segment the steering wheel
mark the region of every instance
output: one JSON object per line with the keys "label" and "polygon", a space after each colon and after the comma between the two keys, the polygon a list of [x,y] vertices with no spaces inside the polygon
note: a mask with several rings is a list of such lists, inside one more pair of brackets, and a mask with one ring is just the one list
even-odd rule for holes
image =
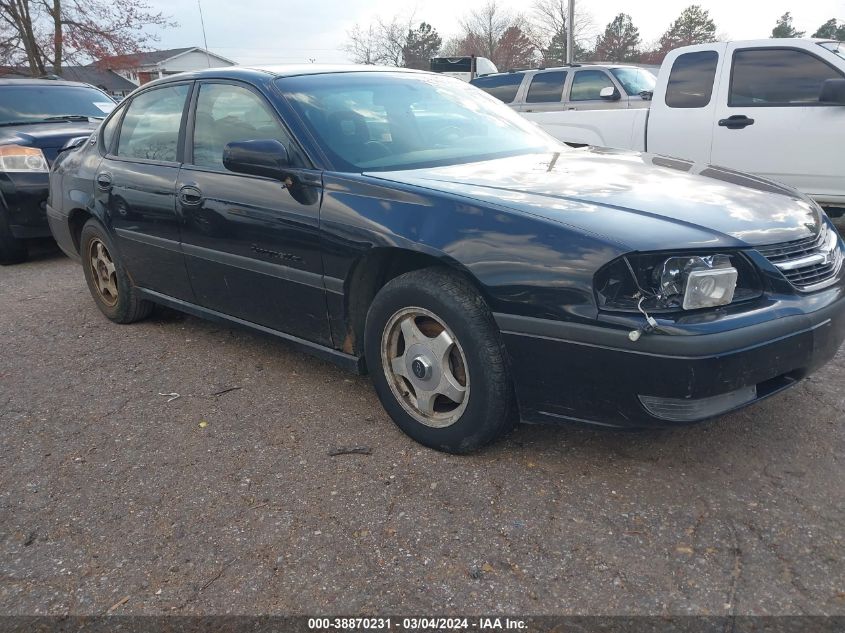
{"label": "steering wheel", "polygon": [[370,160],[386,157],[392,153],[389,147],[380,141],[369,140],[364,144],[364,148],[370,156]]}
{"label": "steering wheel", "polygon": [[446,125],[435,132],[434,136],[438,143],[453,143],[466,136],[465,131],[459,127],[454,125]]}

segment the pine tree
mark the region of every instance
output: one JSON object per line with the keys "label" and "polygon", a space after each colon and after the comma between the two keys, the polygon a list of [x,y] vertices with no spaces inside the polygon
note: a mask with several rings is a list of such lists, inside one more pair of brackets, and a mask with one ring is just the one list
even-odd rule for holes
{"label": "pine tree", "polygon": [[599,36],[596,42],[595,56],[597,60],[617,62],[638,60],[639,55],[640,37],[638,29],[633,25],[631,17],[624,13],[620,13],[608,24],[603,35]]}
{"label": "pine tree", "polygon": [[838,23],[837,19],[833,18],[823,24],[812,36],[815,38],[830,39],[842,41],[845,41],[845,22]]}
{"label": "pine tree", "polygon": [[772,31],[771,38],[799,38],[804,36],[804,31],[797,31],[792,24],[792,17],[790,12],[785,12],[778,20],[776,25]]}
{"label": "pine tree", "polygon": [[661,38],[661,48],[668,51],[681,46],[706,43],[715,41],[716,27],[707,10],[702,9],[701,5],[691,5],[685,9],[664,34]]}
{"label": "pine tree", "polygon": [[423,22],[415,29],[409,29],[405,44],[402,49],[403,60],[405,67],[423,70],[429,69],[429,63],[431,58],[436,56],[442,44],[442,39],[437,32],[430,24]]}

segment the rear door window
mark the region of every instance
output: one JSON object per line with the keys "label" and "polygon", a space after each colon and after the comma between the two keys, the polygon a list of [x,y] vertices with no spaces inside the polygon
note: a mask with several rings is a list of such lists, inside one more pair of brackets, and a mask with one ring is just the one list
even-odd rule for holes
{"label": "rear door window", "polygon": [[505,103],[512,103],[516,96],[525,73],[508,73],[504,74],[487,76],[474,79],[471,84],[481,89]]}
{"label": "rear door window", "polygon": [[122,122],[118,143],[117,155],[121,157],[168,162],[177,162],[180,128],[185,104],[190,87],[187,83],[153,89],[139,95],[132,100]]}
{"label": "rear door window", "polygon": [[563,90],[567,75],[567,71],[549,71],[535,74],[531,81],[527,95],[526,102],[531,103],[546,103],[561,102]]}
{"label": "rear door window", "polygon": [[715,51],[698,51],[680,55],[675,61],[670,72],[665,99],[666,106],[673,108],[702,108],[707,106],[711,100],[719,54]]}

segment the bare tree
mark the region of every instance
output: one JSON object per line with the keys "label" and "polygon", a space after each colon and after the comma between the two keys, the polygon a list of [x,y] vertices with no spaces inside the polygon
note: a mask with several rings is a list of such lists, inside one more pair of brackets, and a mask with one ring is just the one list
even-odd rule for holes
{"label": "bare tree", "polygon": [[516,61],[520,66],[532,64],[535,60],[537,48],[530,33],[531,25],[522,14],[515,14],[501,8],[495,0],[490,0],[482,8],[470,12],[461,22],[463,34],[459,40],[446,43],[458,55],[474,55],[486,57],[502,68],[511,68]]}
{"label": "bare tree", "polygon": [[[566,59],[566,41],[569,4],[566,0],[535,0],[532,13],[531,28],[526,31],[531,35],[536,47],[544,52],[544,58],[547,63],[560,63]],[[576,57],[582,57],[596,37],[596,27],[592,15],[576,4],[574,32],[575,48]]]}
{"label": "bare tree", "polygon": [[413,29],[413,16],[406,18],[395,16],[388,21],[379,19],[365,27],[356,24],[347,34],[347,40],[342,49],[348,53],[356,63],[365,64],[377,64],[395,66],[403,66],[403,51],[406,45],[409,32]]}
{"label": "bare tree", "polygon": [[355,63],[360,64],[373,65],[377,63],[377,27],[371,23],[366,29],[357,24],[347,33],[347,41],[343,48],[352,58]]}
{"label": "bare tree", "polygon": [[487,4],[478,10],[471,11],[461,23],[466,37],[472,34],[476,36],[483,47],[481,55],[495,61],[498,44],[509,27],[514,26],[519,26],[522,21],[521,16],[513,16],[508,12],[502,10],[495,0],[489,0]]}
{"label": "bare tree", "polygon": [[398,16],[394,16],[389,22],[379,19],[377,24],[379,36],[377,40],[377,55],[378,63],[393,66],[403,66],[404,57],[403,53],[407,40],[408,34],[412,27],[412,17],[405,21],[401,20]]}
{"label": "bare tree", "polygon": [[6,54],[11,62],[26,64],[33,75],[41,75],[49,71],[59,74],[65,61],[81,62],[106,56],[136,53],[159,38],[145,31],[146,26],[166,27],[175,25],[163,13],[154,11],[150,6],[139,0],[0,0],[0,39],[6,47]]}

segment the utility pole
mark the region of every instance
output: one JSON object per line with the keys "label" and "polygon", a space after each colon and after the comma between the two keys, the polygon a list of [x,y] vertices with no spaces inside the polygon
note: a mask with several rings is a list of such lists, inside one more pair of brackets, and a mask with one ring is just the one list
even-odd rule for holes
{"label": "utility pole", "polygon": [[201,24],[204,45],[205,49],[207,65],[210,69],[211,63],[207,42],[203,16],[201,4],[201,0],[197,0],[197,2]]}
{"label": "utility pole", "polygon": [[568,5],[567,41],[566,50],[566,58],[567,64],[572,64],[574,61],[574,8],[575,0],[569,0]]}

